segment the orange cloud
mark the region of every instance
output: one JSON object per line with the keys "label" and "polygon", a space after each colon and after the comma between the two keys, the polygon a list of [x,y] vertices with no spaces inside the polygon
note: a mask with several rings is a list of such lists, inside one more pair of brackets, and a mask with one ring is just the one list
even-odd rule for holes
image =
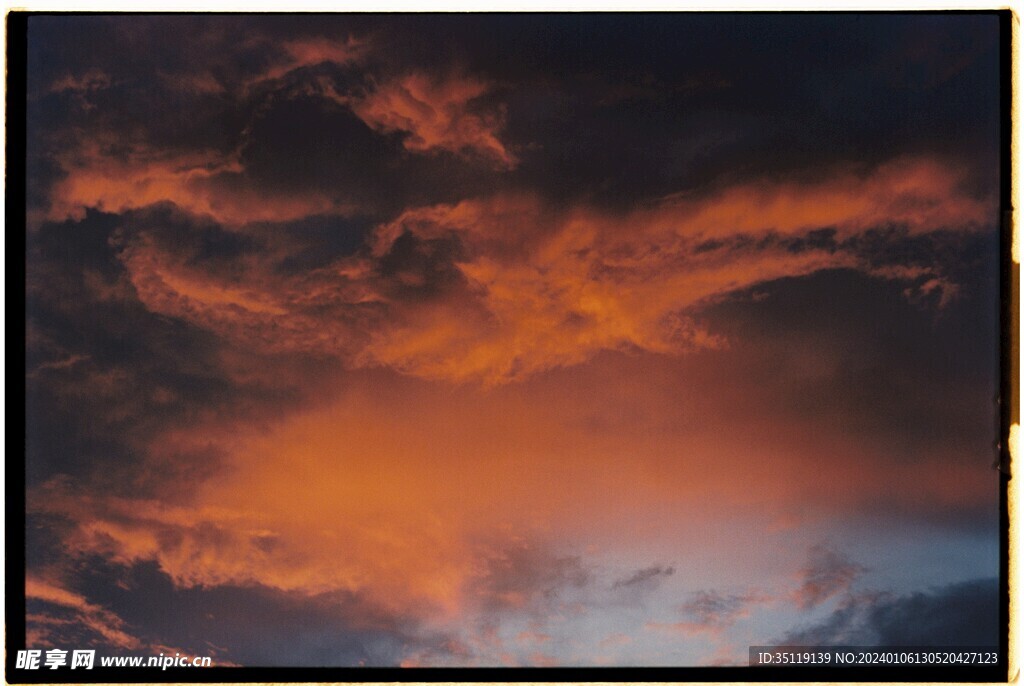
{"label": "orange cloud", "polygon": [[253,221],[286,221],[316,214],[347,211],[346,207],[330,199],[313,195],[302,197],[269,196],[243,184],[224,183],[227,179],[241,178],[245,171],[241,165],[216,153],[167,156],[142,152],[131,156],[126,160],[103,155],[97,145],[89,144],[63,164],[67,176],[56,182],[52,188],[47,218],[54,221],[83,217],[87,207],[107,212],[120,212],[168,202],[192,213],[209,216],[225,224],[242,224]]}
{"label": "orange cloud", "polygon": [[320,213],[344,212],[346,208],[329,198],[313,194],[305,196],[275,196],[241,183],[245,170],[238,161],[216,152],[181,154],[163,154],[141,149],[122,158],[106,154],[101,143],[92,142],[60,160],[66,176],[56,182],[51,191],[47,219],[58,222],[68,218],[82,219],[87,208],[116,213],[168,201],[192,213],[209,216],[224,224],[235,225],[258,221],[285,221]]}
{"label": "orange cloud", "polygon": [[[652,547],[659,559],[674,559],[664,541],[688,551],[708,545],[708,522],[745,516],[766,526],[797,508],[803,522],[893,501],[908,509],[959,509],[990,498],[995,476],[966,462],[954,448],[933,454],[927,468],[845,434],[826,435],[806,417],[788,415],[767,390],[719,366],[745,362],[693,318],[703,304],[767,281],[842,266],[902,282],[929,279],[928,269],[878,271],[837,247],[790,247],[777,236],[804,236],[824,215],[814,215],[822,188],[851,184],[850,197],[879,181],[870,176],[860,185],[848,178],[775,189],[793,213],[767,212],[759,224],[750,190],[728,189],[702,199],[616,214],[584,206],[555,211],[531,196],[502,196],[410,210],[376,228],[363,251],[298,275],[273,269],[274,255],[253,251],[233,260],[230,272],[207,265],[181,242],[162,240],[142,215],[119,237],[120,256],[133,289],[148,309],[204,327],[233,345],[260,353],[300,352],[333,357],[349,365],[344,388],[333,400],[255,430],[207,419],[186,430],[153,435],[149,461],[155,469],[192,443],[212,446],[226,456],[225,468],[189,489],[184,501],[76,494],[59,481],[29,495],[30,509],[63,515],[76,525],[68,549],[125,564],[154,560],[179,586],[257,584],[310,596],[340,590],[377,609],[352,621],[372,623],[384,612],[446,628],[477,612],[560,612],[552,584],[584,582],[585,564],[570,557],[538,558],[544,540]],[[839,232],[854,236],[891,211],[894,215],[927,197],[935,204],[911,230],[971,229],[986,222],[984,207],[955,192],[929,164],[899,163],[876,172],[894,191],[830,217]],[[794,372],[826,380],[840,361],[815,350],[794,349]],[[744,568],[750,545],[739,539],[715,543],[715,554]],[[701,633],[709,623],[698,616],[661,628]],[[743,222],[730,231],[701,217],[728,215]],[[811,574],[806,598],[828,596]],[[478,648],[496,660],[506,652],[497,644]]]}
{"label": "orange cloud", "polygon": [[249,81],[246,85],[250,87],[255,84],[280,78],[299,69],[326,63],[345,65],[357,62],[365,56],[370,46],[365,40],[350,36],[343,41],[330,39],[325,37],[316,37],[287,41],[280,45],[284,54],[283,58],[271,66],[268,70]]}
{"label": "orange cloud", "polygon": [[326,62],[338,64],[345,64],[353,62],[364,56],[368,47],[368,42],[350,36],[344,41],[333,40],[326,38],[310,38],[288,41],[282,45],[283,49],[296,64],[303,65],[314,65]]}
{"label": "orange cloud", "polygon": [[70,618],[59,618],[44,614],[31,615],[26,619],[27,625],[26,632],[34,638],[35,642],[29,642],[28,645],[51,645],[48,636],[51,628],[71,625],[82,626],[98,634],[109,645],[126,649],[138,649],[141,645],[139,639],[127,633],[124,621],[114,613],[87,601],[84,597],[49,581],[30,576],[26,578],[25,591],[26,600],[36,600],[57,606],[71,613]]}
{"label": "orange cloud", "polygon": [[873,228],[898,225],[918,234],[940,229],[961,230],[980,230],[994,222],[995,202],[976,199],[962,191],[964,172],[946,161],[919,157],[897,159],[871,170],[869,174],[843,173],[808,183],[784,182],[749,183],[725,189],[708,198],[691,198],[684,194],[667,197],[663,202],[675,212],[650,211],[649,216],[653,225],[663,227],[664,221],[675,222],[685,233],[711,238],[740,234],[758,235],[768,232],[792,235],[820,228],[835,228],[843,237]]}
{"label": "orange cloud", "polygon": [[[236,499],[238,492],[229,492],[221,505],[207,500],[207,494],[189,506],[170,505],[159,500],[108,497],[84,498],[69,493],[58,483],[37,494],[34,508],[71,517],[79,526],[65,542],[70,551],[102,555],[114,563],[129,565],[142,561],[156,561],[178,586],[257,585],[311,595],[339,591],[355,594],[376,608],[364,617],[349,616],[351,626],[372,625],[381,611],[413,621],[426,615],[450,616],[459,609],[461,584],[474,574],[474,561],[467,556],[468,544],[456,523],[435,518],[425,521],[408,507],[388,507],[374,511],[386,501],[370,503],[371,494],[362,495],[358,502],[329,504],[327,490],[298,493],[299,483],[289,482],[278,497],[263,489],[247,504]],[[295,497],[317,505],[297,508]],[[332,495],[343,500],[344,492]]]}
{"label": "orange cloud", "polygon": [[[834,228],[842,239],[879,226],[899,225],[918,233],[943,230],[974,231],[992,219],[989,205],[958,192],[957,174],[928,159],[885,164],[867,177],[840,176],[803,185],[767,182],[726,189],[712,195],[616,215],[583,206],[557,212],[530,196],[501,196],[409,210],[374,231],[365,254],[341,259],[329,267],[295,277],[279,277],[257,263],[232,280],[192,267],[170,267],[170,258],[138,238],[123,255],[141,300],[155,311],[188,319],[219,333],[274,350],[306,350],[340,357],[353,366],[382,365],[423,378],[501,384],[554,368],[583,363],[602,350],[641,350],[668,355],[727,343],[694,320],[692,313],[707,303],[764,282],[840,267],[858,269],[879,277],[909,282],[908,298],[940,290],[944,303],[956,290],[934,267],[875,268],[837,245],[793,247],[785,242],[826,226]],[[400,289],[425,289],[436,275],[424,269],[431,262],[449,268],[448,289],[429,298],[403,298]],[[379,267],[397,250],[402,237],[411,237],[418,258],[384,276]]]}
{"label": "orange cloud", "polygon": [[403,141],[404,148],[413,152],[427,152],[441,150],[458,153],[471,153],[492,161],[504,168],[512,169],[518,162],[498,137],[504,118],[501,110],[487,109],[477,103],[491,88],[485,81],[467,77],[436,78],[420,73],[414,73],[382,84],[363,97],[352,101],[353,111],[372,128],[385,132],[402,132],[407,134]]}
{"label": "orange cloud", "polygon": [[[797,417],[769,410],[749,421],[734,421],[749,414],[732,396],[750,396],[758,405],[771,395],[726,373],[735,358],[701,359],[617,355],[589,365],[490,389],[429,383],[382,371],[352,373],[338,399],[263,427],[215,432],[198,425],[190,433],[219,445],[227,456],[223,469],[188,488],[183,501],[171,505],[158,499],[81,495],[58,483],[29,495],[30,509],[64,515],[77,526],[65,543],[74,552],[97,554],[124,565],[153,560],[179,585],[260,585],[310,595],[344,590],[393,615],[446,628],[479,614],[540,612],[550,618],[562,611],[557,589],[586,587],[587,559],[544,552],[545,540],[656,550],[661,557],[708,555],[753,575],[751,544],[770,535],[771,516],[797,508],[809,521],[873,508],[877,502],[900,502],[903,507],[948,510],[987,500],[996,487],[993,472],[940,454],[924,470],[844,436],[832,436],[824,459],[820,437]],[[693,606],[688,628],[726,623],[762,599],[754,593]],[[820,565],[800,578],[823,590],[826,579],[847,579]],[[708,530],[713,520],[741,532],[724,541]],[[154,445],[178,445],[176,436],[154,436]],[[379,613],[351,619],[371,623]],[[677,579],[694,572],[679,565]]]}

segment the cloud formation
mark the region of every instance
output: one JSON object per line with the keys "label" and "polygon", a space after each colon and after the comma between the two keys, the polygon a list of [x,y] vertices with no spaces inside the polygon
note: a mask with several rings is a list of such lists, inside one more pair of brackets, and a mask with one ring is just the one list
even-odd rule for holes
{"label": "cloud formation", "polygon": [[866,570],[863,566],[852,561],[840,552],[824,544],[820,544],[810,548],[808,564],[801,571],[801,585],[794,593],[794,601],[803,609],[810,609],[840,594],[848,593],[855,582]]}
{"label": "cloud formation", "polygon": [[287,41],[280,45],[283,56],[266,71],[253,78],[247,85],[252,85],[277,79],[301,69],[326,64],[344,66],[356,62],[365,57],[369,49],[368,41],[351,36],[342,41],[319,36],[301,38]]}
{"label": "cloud formation", "polygon": [[808,646],[813,645],[870,645],[890,648],[901,646],[961,646],[994,647],[999,644],[998,607],[998,581],[988,578],[955,583],[909,594],[867,593],[853,595],[820,623],[792,631],[772,645]]}
{"label": "cloud formation", "polygon": [[127,632],[125,622],[115,614],[104,608],[90,602],[84,597],[53,583],[37,578],[30,577],[26,579],[25,596],[28,603],[42,603],[42,611],[29,615],[26,621],[26,631],[30,645],[64,647],[62,643],[53,642],[55,638],[65,631],[83,628],[94,635],[88,644],[129,650],[141,648],[142,644],[139,639]]}
{"label": "cloud formation", "polygon": [[[961,606],[864,594],[876,579],[926,589],[946,559],[965,560],[942,580],[986,575],[986,556],[950,555],[960,545],[983,551],[994,540],[997,479],[990,466],[998,294],[996,44],[984,20],[865,16],[854,28],[838,15],[786,19],[719,16],[296,16],[34,16],[30,42],[26,382],[31,631],[40,642],[79,636],[114,647],[173,645],[241,664],[441,665],[666,664],[727,661],[739,637],[782,635],[796,618],[827,613],[879,641],[912,604],[918,616],[938,617]],[[842,530],[894,541],[891,556],[869,553],[856,563],[829,546],[807,547]]]}
{"label": "cloud formation", "polygon": [[676,569],[672,566],[656,565],[638,570],[628,577],[616,580],[612,585],[612,589],[640,586],[646,586],[657,582],[663,577],[672,576]]}
{"label": "cloud formation", "polygon": [[[240,262],[230,280],[176,254],[174,245],[154,243],[143,216],[135,232],[125,234],[122,257],[139,298],[153,311],[182,318],[220,335],[273,350],[305,351],[338,356],[351,366],[384,365],[418,377],[499,384],[549,369],[583,363],[599,351],[632,349],[664,354],[720,346],[726,342],[695,321],[691,313],[701,306],[760,283],[842,267],[913,284],[926,292],[943,286],[936,264],[901,270],[872,267],[843,243],[886,220],[913,233],[978,230],[986,220],[986,205],[955,194],[955,182],[930,160],[884,167],[862,183],[845,177],[825,183],[845,198],[822,204],[822,184],[729,189],[704,199],[670,203],[616,217],[585,207],[558,211],[529,196],[504,196],[408,210],[392,221],[376,226],[364,250],[313,272],[292,276],[273,273],[271,262]],[[814,242],[814,231],[828,228],[827,241]]]}
{"label": "cloud formation", "polygon": [[538,550],[527,542],[521,542],[507,547],[487,559],[487,572],[475,585],[474,593],[480,596],[485,608],[494,609],[528,610],[532,607],[547,610],[551,601],[555,598],[563,586],[580,588],[590,583],[590,576],[577,557],[558,557],[545,550]]}
{"label": "cloud formation", "polygon": [[653,630],[677,632],[688,635],[709,634],[717,636],[740,619],[747,617],[755,606],[774,601],[771,597],[755,590],[749,590],[742,593],[723,594],[716,591],[699,591],[692,594],[689,600],[679,606],[679,612],[688,619],[680,622],[672,623],[650,622],[646,628]]}
{"label": "cloud formation", "polygon": [[423,73],[412,73],[406,76],[381,83],[365,96],[352,102],[354,112],[373,129],[384,132],[402,132],[403,145],[408,151],[421,153],[442,150],[455,153],[476,155],[506,169],[514,168],[518,160],[499,139],[504,117],[501,108],[491,109],[477,103],[491,88],[482,80],[459,76],[439,78]]}
{"label": "cloud formation", "polygon": [[130,151],[123,155],[111,155],[99,142],[91,141],[62,160],[64,178],[53,185],[48,219],[59,221],[67,218],[82,219],[87,208],[116,214],[161,203],[172,203],[187,211],[231,225],[257,221],[285,221],[314,214],[343,211],[344,207],[329,198],[311,194],[306,197],[272,197],[243,182],[244,168],[237,159],[225,158],[218,152],[181,154],[142,149]]}

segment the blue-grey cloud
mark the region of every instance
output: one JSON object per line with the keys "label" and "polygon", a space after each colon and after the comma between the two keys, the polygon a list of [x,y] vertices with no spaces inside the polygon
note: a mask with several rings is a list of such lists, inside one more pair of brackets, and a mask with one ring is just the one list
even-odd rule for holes
{"label": "blue-grey cloud", "polygon": [[826,619],[814,625],[793,630],[773,643],[780,645],[814,646],[819,645],[913,646],[998,646],[1002,629],[999,624],[999,591],[997,578],[985,578],[961,582],[904,595],[894,595],[890,593],[865,593],[850,597]]}
{"label": "blue-grey cloud", "polygon": [[659,564],[637,570],[632,574],[627,577],[615,580],[612,585],[612,589],[635,587],[644,587],[649,588],[657,585],[665,577],[673,575],[675,571],[674,566],[664,566]]}

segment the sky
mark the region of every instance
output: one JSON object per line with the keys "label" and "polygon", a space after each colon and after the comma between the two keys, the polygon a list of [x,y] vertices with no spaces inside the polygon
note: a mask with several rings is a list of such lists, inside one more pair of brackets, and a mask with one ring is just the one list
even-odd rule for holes
{"label": "sky", "polygon": [[998,20],[994,14],[33,16],[28,19],[26,299],[26,623],[28,648],[96,648],[101,655],[179,652],[241,666],[684,666],[746,664],[748,645],[997,645],[999,479],[997,474],[999,97]]}

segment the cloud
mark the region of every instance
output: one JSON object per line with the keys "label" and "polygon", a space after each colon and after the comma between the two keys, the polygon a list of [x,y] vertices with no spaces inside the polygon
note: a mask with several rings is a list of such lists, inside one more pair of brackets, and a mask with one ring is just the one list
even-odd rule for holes
{"label": "cloud", "polygon": [[[338,591],[313,595],[284,591],[256,583],[242,586],[227,584],[186,587],[177,585],[151,561],[122,566],[94,556],[78,558],[73,570],[67,568],[63,573],[104,607],[138,630],[141,640],[134,653],[164,650],[167,644],[178,646],[169,652],[213,657],[214,666],[258,666],[282,664],[278,656],[289,655],[287,664],[295,666],[394,666],[410,651],[444,646],[444,635],[421,629],[415,617],[386,613],[360,595]],[[95,645],[108,651],[116,647],[99,640]]]}
{"label": "cloud", "polygon": [[[607,214],[586,206],[556,211],[531,196],[501,196],[408,210],[373,231],[363,252],[294,278],[270,272],[264,263],[243,264],[230,279],[194,264],[186,265],[165,246],[152,244],[146,226],[127,237],[122,257],[141,300],[153,311],[185,319],[223,336],[270,350],[305,351],[338,356],[355,366],[383,365],[423,378],[501,384],[549,369],[583,363],[602,350],[638,350],[666,354],[721,346],[726,342],[696,321],[692,313],[708,303],[764,282],[843,267],[863,270],[881,278],[920,283],[922,290],[938,289],[939,264],[900,270],[878,268],[839,241],[880,225],[900,224],[912,232],[971,231],[986,222],[985,205],[956,194],[951,173],[929,161],[887,165],[862,182],[845,177],[803,186],[761,184],[620,215]],[[814,232],[832,226],[826,241]]]}
{"label": "cloud", "polygon": [[[152,563],[176,589],[256,586],[300,598],[326,598],[334,593],[357,602],[344,616],[351,630],[371,630],[392,618],[417,629],[417,635],[433,641],[429,626],[444,626],[457,618],[480,617],[483,624],[512,616],[543,618],[574,612],[580,596],[592,582],[592,575],[578,556],[560,554],[542,537],[529,533],[496,535],[483,520],[473,527],[463,522],[459,510],[440,515],[435,503],[420,500],[381,509],[371,492],[379,486],[350,468],[347,478],[348,494],[329,485],[322,491],[278,482],[276,503],[261,493],[257,510],[228,494],[235,487],[220,479],[202,479],[193,502],[174,504],[158,499],[77,494],[70,479],[55,479],[28,493],[29,513],[59,518],[66,523],[61,537],[64,556],[78,561],[98,557],[125,570]],[[295,509],[295,497],[321,505]],[[407,485],[394,483],[396,497]],[[437,646],[431,650],[445,656],[449,652]]]}
{"label": "cloud", "polygon": [[691,593],[690,598],[678,607],[678,612],[687,619],[676,623],[648,622],[645,629],[694,635],[705,634],[719,637],[739,620],[748,617],[753,609],[762,605],[791,601],[801,610],[807,611],[836,596],[843,596],[835,616],[843,618],[854,597],[850,591],[854,583],[867,569],[847,559],[845,555],[823,544],[818,544],[808,549],[809,563],[799,572],[800,586],[792,592],[767,592],[755,589],[748,589],[742,592],[724,592],[717,590],[702,590]]}
{"label": "cloud", "polygon": [[679,612],[688,619],[681,622],[672,623],[650,622],[646,625],[646,629],[682,633],[687,635],[706,634],[719,635],[740,619],[749,616],[753,607],[773,601],[773,598],[759,591],[749,590],[742,593],[732,593],[724,594],[713,590],[709,590],[694,592],[688,601],[679,606]]}
{"label": "cloud", "polygon": [[53,184],[49,199],[48,220],[59,221],[69,218],[81,220],[87,208],[110,213],[118,213],[170,201],[186,211],[232,225],[261,221],[286,221],[317,214],[346,211],[346,206],[328,197],[314,193],[292,196],[269,194],[245,179],[245,169],[237,158],[219,151],[167,152],[141,147],[122,155],[110,154],[103,146],[113,144],[90,139],[73,152],[65,153],[60,161],[64,176]]}
{"label": "cloud", "polygon": [[498,137],[504,122],[503,110],[479,104],[479,100],[493,88],[483,80],[462,76],[437,77],[422,73],[414,72],[403,77],[383,82],[365,96],[349,102],[355,113],[373,129],[384,132],[400,132],[404,134],[403,145],[408,151],[422,153],[442,150],[459,154],[470,154],[490,161],[506,169],[513,169],[519,162]]}
{"label": "cloud", "polygon": [[[156,489],[168,498],[182,487],[183,479],[204,479],[217,469],[233,426],[296,408],[317,392],[314,385],[332,384],[331,361],[317,363],[317,375],[308,375],[308,360],[264,355],[256,359],[189,324],[161,317],[143,307],[116,252],[117,236],[127,218],[90,212],[81,222],[47,224],[29,237],[34,262],[27,281],[28,332],[26,343],[27,397],[31,419],[26,427],[27,468],[30,486],[60,474],[79,480],[83,488],[102,482],[101,491],[145,497]],[[192,259],[224,265],[256,248],[251,240],[206,224],[181,221],[181,214],[163,213],[154,218],[162,230],[151,238],[179,246]],[[50,422],[62,431],[49,431]],[[139,468],[145,463],[158,469]]]}
{"label": "cloud", "polygon": [[888,593],[863,593],[852,596],[821,622],[806,628],[795,629],[771,645],[809,646],[818,645],[856,645],[889,647],[906,646],[998,646],[999,639],[998,583],[996,579],[986,578],[966,581],[904,595]]}
{"label": "cloud", "polygon": [[473,583],[471,593],[475,595],[486,611],[502,611],[549,612],[552,604],[564,589],[581,588],[591,583],[591,575],[582,564],[579,557],[561,557],[525,540],[503,547],[486,559],[486,573]]}
{"label": "cloud", "polygon": [[111,79],[109,75],[97,69],[91,69],[80,75],[69,74],[55,81],[50,87],[50,92],[61,93],[69,91],[75,93],[84,93],[110,87]]}
{"label": "cloud", "polygon": [[42,363],[30,371],[26,375],[28,379],[50,370],[65,370],[70,368],[81,362],[89,360],[89,355],[73,354],[64,358]]}
{"label": "cloud", "polygon": [[[416,540],[430,534],[428,529],[396,521],[377,529],[368,520],[330,529],[328,533],[299,536],[301,526],[279,519],[271,523],[257,513],[236,507],[209,505],[185,507],[152,500],[107,497],[75,497],[64,483],[52,482],[29,494],[29,512],[63,516],[75,524],[65,540],[68,552],[81,556],[98,554],[122,567],[144,562],[156,562],[176,585],[186,587],[258,584],[283,591],[311,595],[339,591],[363,594],[385,612],[399,613],[410,618],[423,617],[427,612],[452,611],[458,607],[461,579],[468,577],[466,553],[457,540],[441,546],[443,531],[434,531],[432,540]],[[446,552],[433,564],[423,568],[418,582],[409,576],[407,564],[421,564],[426,558],[425,547]],[[334,551],[328,558],[321,554],[325,545]]]}
{"label": "cloud", "polygon": [[673,575],[675,571],[675,567],[669,566],[656,565],[638,570],[628,577],[616,580],[612,585],[612,589],[640,586],[649,586],[656,585],[660,582],[661,578]]}
{"label": "cloud", "polygon": [[[329,329],[370,332],[391,314],[443,307],[468,294],[454,265],[482,254],[505,255],[514,267],[563,230],[559,224],[532,223],[522,245],[492,240],[486,221],[468,220],[453,237],[427,221],[393,237],[378,226],[363,249],[351,249],[314,270],[276,270],[297,246],[270,241],[277,228],[241,234],[165,206],[45,228],[37,256],[78,255],[38,275],[38,296],[71,318],[48,358],[60,362],[74,350],[91,358],[40,376],[63,374],[64,407],[81,407],[93,430],[129,440],[132,457],[93,462],[100,479],[76,490],[72,479],[29,494],[32,507],[72,523],[64,554],[102,556],[123,566],[155,564],[181,589],[261,584],[272,591],[313,598],[326,593],[354,594],[387,615],[429,624],[501,615],[502,647],[468,644],[478,665],[528,659],[513,647],[507,627],[517,621],[593,611],[591,568],[571,550],[533,537],[486,539],[484,533],[507,525],[519,533],[540,522],[570,540],[583,532],[618,531],[646,521],[645,536],[700,542],[709,513],[751,508],[762,514],[795,505],[808,514],[859,511],[867,498],[886,498],[878,483],[891,483],[907,508],[985,498],[968,466],[958,472],[936,465],[910,494],[904,484],[921,466],[895,463],[885,451],[867,451],[834,434],[828,455],[781,401],[775,375],[813,380],[815,388],[830,387],[832,366],[811,355],[817,338],[807,333],[779,344],[792,356],[779,363],[763,336],[741,336],[730,349],[679,356],[622,354],[485,389],[427,382],[386,369],[360,368],[332,377],[321,348],[260,328],[261,336],[218,328],[226,315],[245,322],[284,317],[306,299],[311,337]],[[813,306],[772,285],[769,299],[746,304],[762,308],[786,301],[801,314],[782,328],[787,335],[810,322],[829,334],[847,336]],[[374,295],[360,320],[336,321],[356,297],[337,287],[344,266],[345,278]],[[110,300],[79,286],[86,270],[108,285],[124,277],[126,298]],[[294,369],[273,364],[280,340],[296,341],[293,352],[314,362]],[[689,613],[673,630],[715,636],[714,621]],[[840,278],[830,271],[812,282],[828,306],[846,302],[824,287]],[[461,665],[471,660],[438,647],[423,662]],[[734,476],[738,464],[761,485],[755,494]],[[112,322],[100,338],[86,323],[99,313]],[[147,309],[160,288],[176,300]],[[879,295],[900,305],[897,293],[882,282]],[[752,418],[734,426],[722,407]],[[863,294],[868,277],[855,273],[855,290]],[[565,627],[531,629],[560,638]],[[273,410],[253,411],[263,393]],[[163,367],[181,372],[182,379],[164,378]],[[708,600],[745,596],[724,590]],[[80,387],[65,377],[88,372]],[[52,466],[65,471],[71,456]],[[199,327],[205,311],[213,325]]]}
{"label": "cloud", "polygon": [[142,647],[141,641],[127,631],[127,626],[120,617],[106,609],[88,601],[85,597],[44,579],[30,576],[26,579],[25,592],[26,601],[30,606],[41,604],[40,610],[26,618],[27,645],[31,647],[35,645],[61,647],[65,645],[53,640],[68,633],[85,631],[85,637],[91,637],[87,644],[131,650]]}
{"label": "cloud", "polygon": [[763,594],[756,591],[748,591],[744,593],[723,595],[714,591],[701,591],[692,595],[691,599],[680,606],[680,611],[685,615],[692,617],[697,623],[708,626],[720,626],[730,624],[740,617],[746,616],[751,606],[766,602],[770,599]]}
{"label": "cloud", "polygon": [[687,194],[668,196],[664,201],[677,209],[688,231],[713,239],[722,235],[775,232],[785,235],[796,235],[823,228],[835,228],[840,238],[875,228],[897,225],[906,227],[912,235],[941,229],[980,230],[994,221],[992,201],[978,199],[964,192],[965,171],[947,161],[918,157],[890,160],[871,169],[868,173],[837,170],[822,179],[800,183],[789,182],[745,183],[721,190],[710,199],[690,199]]}
{"label": "cloud", "polygon": [[83,111],[88,112],[96,109],[97,105],[92,97],[95,93],[110,88],[113,82],[110,75],[99,69],[93,68],[79,74],[68,73],[54,81],[49,88],[50,93],[66,96],[70,96],[71,100]]}
{"label": "cloud", "polygon": [[321,37],[308,37],[286,41],[279,46],[285,57],[276,63],[265,72],[254,78],[249,84],[261,81],[277,79],[296,70],[326,63],[341,66],[352,64],[364,58],[371,47],[366,40],[350,36],[342,41]]}
{"label": "cloud", "polygon": [[854,583],[866,571],[865,567],[850,560],[842,553],[824,544],[817,544],[810,549],[808,565],[800,571],[801,585],[793,594],[794,601],[803,609],[810,609],[838,595],[849,592]]}
{"label": "cloud", "polygon": [[[262,52],[263,62],[260,69],[245,74],[243,78],[230,80],[227,86],[233,91],[232,96],[244,101],[246,97],[265,97],[271,94],[286,97],[296,91],[325,92],[336,95],[330,76],[364,63],[373,52],[372,42],[368,39],[350,34],[343,38],[334,38],[321,35],[307,35],[286,40],[276,39],[261,32],[257,32],[242,43],[249,50]],[[200,73],[190,78],[201,91],[206,89],[206,74]],[[345,103],[345,96],[338,96],[339,102]]]}
{"label": "cloud", "polygon": [[[510,642],[525,619],[569,615],[577,602],[593,614],[596,570],[558,542],[628,530],[654,540],[670,535],[678,550],[700,550],[711,513],[753,510],[755,522],[782,507],[798,507],[809,516],[859,511],[865,498],[878,498],[880,480],[905,490],[903,473],[884,456],[859,479],[843,479],[842,490],[827,490],[854,454],[864,463],[877,458],[872,454],[789,447],[779,439],[794,421],[785,414],[762,416],[758,425],[733,428],[734,443],[722,440],[724,423],[704,420],[720,402],[735,409],[724,390],[746,395],[742,365],[726,374],[738,361],[725,350],[721,355],[672,359],[625,355],[492,389],[453,389],[380,370],[358,370],[326,405],[290,411],[234,427],[202,426],[154,435],[136,471],[148,472],[158,488],[114,498],[97,485],[83,490],[72,481],[60,489],[31,495],[31,504],[71,519],[76,531],[65,538],[64,555],[100,555],[124,565],[155,563],[182,589],[261,583],[271,590],[311,597],[334,590],[357,595],[396,617],[475,628],[458,637],[472,647],[472,659],[448,653],[441,647],[423,658],[423,664],[502,664],[503,654],[515,665],[528,658]],[[210,440],[223,451],[218,472],[198,476],[181,463],[186,445]],[[484,532],[534,521],[554,530],[554,544],[512,538],[480,540]],[[947,474],[919,487],[913,502],[938,503],[951,491],[959,499],[979,497]],[[504,650],[470,643],[480,614],[498,622]],[[736,552],[716,538],[715,555],[743,567],[749,541],[735,541]],[[715,637],[697,615],[686,615],[674,630]],[[158,486],[173,466],[187,489],[173,496]],[[553,636],[554,655],[564,654],[560,639],[573,631],[553,623],[536,630]],[[760,484],[755,498],[735,475],[738,467]],[[590,415],[614,417],[621,422],[604,429]],[[742,591],[718,591],[718,597],[744,596]]]}
{"label": "cloud", "polygon": [[[838,19],[809,17],[807,35],[826,36],[837,58],[822,72],[808,43],[774,40],[779,24],[724,17],[616,20],[582,16],[540,26],[530,17],[351,17],[37,17],[30,57],[30,202],[34,211],[28,252],[27,435],[32,572],[70,594],[32,601],[37,633],[83,631],[83,616],[151,642],[200,650],[205,631],[242,663],[487,665],[583,661],[611,626],[633,636],[610,660],[653,661],[646,602],[676,611],[659,628],[699,638],[676,647],[718,639],[769,601],[755,589],[773,539],[864,513],[941,526],[941,532],[991,531],[975,513],[995,504],[989,451],[995,313],[983,306],[997,283],[993,171],[998,129],[991,68],[999,52],[979,29],[960,50],[898,50],[886,60],[915,65],[885,79],[870,58],[913,29],[910,19],[865,19],[873,30],[850,34]],[[853,608],[863,569],[824,547],[773,599],[788,611]],[[623,567],[623,559],[696,559],[712,550],[718,567],[678,569],[699,591],[680,604],[665,580],[678,566]],[[736,26],[765,59],[736,61]],[[557,36],[572,26],[581,61],[567,60]],[[758,526],[794,513],[801,526],[766,534]],[[777,82],[779,64],[800,64],[806,78]],[[437,51],[438,26],[450,34],[449,48]],[[883,96],[885,112],[857,105]]]}
{"label": "cloud", "polygon": [[[139,87],[140,75],[122,65],[104,70],[97,67],[56,79],[46,92],[55,96],[69,96],[94,114],[85,122],[68,122],[64,128],[37,129],[33,152],[53,168],[53,179],[36,190],[46,195],[45,208],[32,208],[31,217],[59,221],[69,217],[80,219],[86,209],[117,212],[169,201],[188,211],[234,225],[257,221],[288,221],[328,212],[349,213],[353,197],[321,190],[282,189],[251,170],[246,157],[254,147],[252,132],[262,116],[279,104],[301,96],[300,84],[318,76],[301,72],[304,68],[326,65],[337,69],[360,60],[369,47],[365,41],[352,37],[340,41],[312,35],[281,41],[255,31],[242,40],[214,24],[184,27],[189,50],[207,57],[206,61],[182,61],[153,65],[144,89]],[[252,73],[253,67],[270,60],[265,70]],[[44,111],[52,107],[51,99],[39,102]],[[115,31],[114,42],[126,40],[122,32]]]}
{"label": "cloud", "polygon": [[[156,50],[129,63],[116,57],[141,45],[156,45],[164,31],[157,20],[93,21],[97,44],[79,45],[80,34],[45,20],[56,63],[75,65],[64,70],[47,62],[32,65],[33,115],[40,125],[33,127],[29,155],[33,176],[29,211],[33,223],[81,216],[86,208],[114,212],[166,201],[233,225],[256,221],[290,221],[321,213],[386,215],[411,197],[444,200],[483,189],[490,180],[515,162],[500,136],[505,118],[489,80],[458,76],[441,67],[393,75],[388,56],[363,32],[287,31],[281,36],[240,17],[224,21],[182,18],[165,21],[181,39],[173,49]],[[69,99],[88,108],[89,117],[70,116]],[[78,65],[73,46],[92,60]],[[414,111],[405,112],[403,103],[415,103]]]}

